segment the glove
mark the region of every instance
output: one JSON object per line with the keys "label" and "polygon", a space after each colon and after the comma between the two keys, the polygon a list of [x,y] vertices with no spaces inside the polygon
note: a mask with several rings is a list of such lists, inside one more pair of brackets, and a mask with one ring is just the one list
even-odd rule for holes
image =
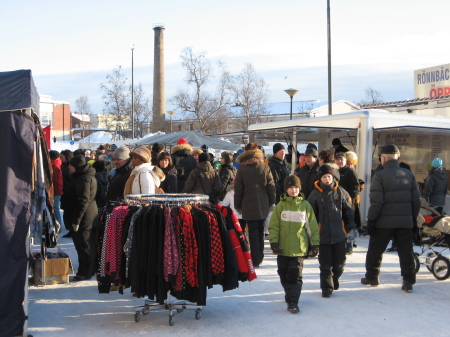
{"label": "glove", "polygon": [[275,208],[275,205],[271,205],[269,208],[269,212],[273,212]]}
{"label": "glove", "polygon": [[73,226],[73,231],[76,232],[78,231],[79,227],[79,225],[73,225],[72,228]]}
{"label": "glove", "polygon": [[311,248],[310,252],[308,253],[308,257],[316,257],[318,255],[319,251],[319,246],[317,245],[313,245]]}
{"label": "glove", "polygon": [[371,236],[376,234],[376,230],[374,221],[370,220],[368,220],[367,223],[367,230],[369,235]]}
{"label": "glove", "polygon": [[358,233],[357,229],[352,229],[352,230],[348,232],[347,237],[347,238],[349,241],[353,241],[357,238],[359,233]]}
{"label": "glove", "polygon": [[238,215],[242,215],[242,209],[235,209],[235,210]]}
{"label": "glove", "polygon": [[271,243],[271,248],[274,254],[281,253],[282,251],[282,250],[278,243]]}

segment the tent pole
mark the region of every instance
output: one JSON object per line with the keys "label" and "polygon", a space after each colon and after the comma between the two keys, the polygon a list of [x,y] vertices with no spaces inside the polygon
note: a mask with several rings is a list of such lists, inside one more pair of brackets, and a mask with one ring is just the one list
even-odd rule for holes
{"label": "tent pole", "polygon": [[291,160],[291,174],[293,175],[297,165],[296,164],[297,160],[296,156],[297,152],[297,131],[295,128],[293,131],[292,144],[291,155],[292,153]]}

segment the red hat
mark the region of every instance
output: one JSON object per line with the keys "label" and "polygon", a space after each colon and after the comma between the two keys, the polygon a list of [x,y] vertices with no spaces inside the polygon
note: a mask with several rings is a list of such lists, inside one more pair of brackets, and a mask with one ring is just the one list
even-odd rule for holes
{"label": "red hat", "polygon": [[188,144],[188,142],[185,138],[181,138],[177,141],[177,145]]}

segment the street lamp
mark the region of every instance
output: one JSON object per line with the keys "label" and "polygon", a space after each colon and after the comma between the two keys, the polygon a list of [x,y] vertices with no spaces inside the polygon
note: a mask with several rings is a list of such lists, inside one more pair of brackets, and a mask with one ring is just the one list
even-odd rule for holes
{"label": "street lamp", "polygon": [[167,111],[166,114],[167,112],[170,116],[170,133],[172,133],[172,115],[176,112],[174,111]]}
{"label": "street lamp", "polygon": [[134,44],[131,44],[132,58],[132,112],[131,116],[132,120],[132,138],[134,141],[135,136],[134,117]]}
{"label": "street lamp", "polygon": [[289,89],[284,90],[290,97],[290,120],[292,120],[292,110],[293,96],[300,91],[296,89],[291,88]]}

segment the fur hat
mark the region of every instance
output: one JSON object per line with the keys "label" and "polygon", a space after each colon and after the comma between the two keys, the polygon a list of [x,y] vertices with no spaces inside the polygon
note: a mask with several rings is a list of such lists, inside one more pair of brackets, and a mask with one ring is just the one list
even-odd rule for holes
{"label": "fur hat", "polygon": [[289,176],[284,179],[284,190],[287,191],[287,189],[293,186],[295,186],[301,189],[301,184],[300,180],[297,176],[293,175]]}
{"label": "fur hat", "polygon": [[324,164],[320,166],[318,170],[318,180],[320,180],[321,179],[323,175],[327,174],[331,174],[333,178],[334,176],[334,172],[331,166],[327,165],[328,164]]}
{"label": "fur hat", "polygon": [[135,156],[139,157],[144,163],[150,163],[151,161],[151,151],[148,149],[144,147],[137,147],[131,152],[130,153],[130,157],[134,155]]}
{"label": "fur hat", "polygon": [[306,156],[310,155],[316,158],[318,157],[318,153],[317,149],[311,148],[310,148],[306,150],[304,154]]}
{"label": "fur hat", "polygon": [[341,145],[341,142],[339,138],[334,138],[332,141],[332,145]]}
{"label": "fur hat", "polygon": [[81,155],[77,155],[70,159],[69,164],[75,168],[77,171],[77,169],[86,165],[86,159],[85,157]]}
{"label": "fur hat", "polygon": [[285,146],[284,148],[283,144],[279,143],[277,143],[273,145],[273,154],[275,155],[278,151],[283,150],[285,150]]}
{"label": "fur hat", "polygon": [[188,144],[188,142],[185,138],[181,138],[177,141],[177,145]]}
{"label": "fur hat", "polygon": [[154,143],[151,149],[154,152],[158,154],[159,153],[163,150],[164,150],[164,145],[162,143],[156,142],[158,143]]}
{"label": "fur hat", "polygon": [[[127,160],[130,156],[130,150],[126,147],[120,147],[115,150],[113,156],[114,159]],[[114,145],[114,144],[110,147],[112,148]]]}

